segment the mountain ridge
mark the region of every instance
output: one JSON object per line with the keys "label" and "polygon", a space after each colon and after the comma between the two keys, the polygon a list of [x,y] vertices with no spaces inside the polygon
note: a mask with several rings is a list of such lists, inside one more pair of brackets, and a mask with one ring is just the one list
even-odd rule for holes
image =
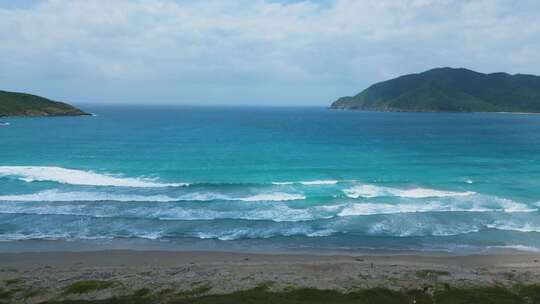
{"label": "mountain ridge", "polygon": [[384,111],[440,112],[540,112],[540,76],[525,74],[510,74],[501,72],[486,74],[463,68],[442,67],[429,70],[421,73],[404,75],[393,79],[376,83],[354,96],[340,98],[330,105],[334,109],[346,109]]}

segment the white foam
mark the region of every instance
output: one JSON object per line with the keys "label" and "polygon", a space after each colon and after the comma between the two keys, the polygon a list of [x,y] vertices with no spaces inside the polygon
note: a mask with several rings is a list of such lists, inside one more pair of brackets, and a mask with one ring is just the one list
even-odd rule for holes
{"label": "white foam", "polygon": [[[125,235],[120,236],[115,234],[107,235],[87,235],[88,232],[82,231],[78,233],[56,232],[54,231],[48,234],[39,232],[25,233],[18,233],[4,234],[0,235],[0,242],[18,241],[29,240],[69,240],[67,241],[76,240],[109,240],[113,239],[117,237],[125,237]],[[162,238],[162,235],[159,233],[151,233],[131,232],[130,236],[145,239],[156,240]]]}
{"label": "white foam", "polygon": [[327,218],[333,216],[326,216],[313,209],[303,209],[291,208],[284,205],[280,205],[264,206],[260,208],[248,210],[219,210],[184,207],[180,205],[173,207],[169,206],[162,208],[159,207],[155,208],[144,206],[127,209],[118,208],[118,206],[104,205],[97,207],[88,208],[88,206],[72,204],[64,205],[28,204],[0,204],[0,214],[20,214],[53,215],[81,216],[99,218],[112,218],[125,217],[147,219],[157,219],[165,221],[173,221],[212,220],[223,219],[262,220],[278,222],[300,222]]}
{"label": "white foam", "polygon": [[306,185],[333,185],[338,183],[338,181],[336,180],[315,180],[313,181],[304,181],[300,182],[301,184]]}
{"label": "white foam", "polygon": [[402,213],[423,212],[438,211],[442,211],[443,206],[435,206],[431,204],[404,204],[400,205],[396,204],[376,203],[354,203],[356,204],[351,204],[346,207],[338,213],[338,216],[353,216],[364,215],[387,214]]}
{"label": "white foam", "polygon": [[260,194],[259,194],[247,197],[234,199],[234,200],[247,201],[245,202],[266,201],[282,201],[299,200],[303,200],[306,198],[304,195],[296,194],[292,194],[280,192],[274,192],[276,193]]}
{"label": "white foam", "polygon": [[498,198],[486,199],[481,198],[471,202],[454,202],[450,201],[442,202],[398,203],[399,204],[377,203],[353,203],[349,204],[336,215],[341,216],[353,216],[364,215],[387,214],[426,212],[504,212],[508,213],[519,212],[534,212],[539,209],[531,208],[525,204],[515,202],[510,200]]}
{"label": "white foam", "polygon": [[378,186],[370,185],[359,185],[346,189],[342,190],[348,197],[357,199],[361,197],[368,198],[391,196],[410,198],[419,198],[440,197],[463,196],[467,196],[475,194],[475,192],[462,192],[444,191],[424,188],[402,189]]}
{"label": "white foam", "polygon": [[193,192],[195,193],[191,193],[183,195],[177,198],[176,200],[181,201],[200,201],[202,202],[218,200],[235,200],[234,198],[218,193],[209,192],[205,193],[197,192]]}
{"label": "white foam", "polygon": [[138,195],[112,194],[100,192],[61,192],[57,190],[46,190],[32,194],[10,195],[0,196],[0,201],[9,201],[18,202],[22,201],[27,202],[82,202],[105,201],[130,202],[167,202],[178,201],[178,198],[174,198],[164,195],[152,195],[148,196]]}
{"label": "white foam", "polygon": [[290,208],[284,205],[272,205],[274,206],[248,210],[223,210],[201,209],[195,209],[178,207],[171,209],[159,211],[153,214],[147,212],[144,216],[157,217],[161,220],[206,220],[229,219],[237,219],[257,221],[262,220],[278,222],[300,222],[326,218],[315,210]]}
{"label": "white foam", "polygon": [[396,222],[392,219],[388,219],[381,222],[376,223],[370,226],[367,233],[370,235],[388,235],[401,237],[422,236],[430,235],[433,236],[448,236],[472,233],[480,231],[480,229],[474,226],[470,227],[469,226],[465,227],[460,225],[439,225],[436,223],[432,223],[428,224],[422,221],[416,222],[412,222],[408,221],[404,223],[399,221]]}
{"label": "white foam", "polygon": [[528,232],[540,232],[540,227],[539,225],[528,222],[523,223],[507,222],[503,222],[499,221],[492,224],[487,224],[486,227],[494,229],[511,231]]}
{"label": "white foam", "polygon": [[296,222],[307,221],[321,218],[319,216],[308,209],[298,209],[292,208],[282,205],[274,205],[274,206],[251,210],[227,210],[195,209],[190,209],[179,207],[172,209],[162,211],[158,211],[156,215],[162,220],[205,220],[228,219],[238,219],[258,221],[259,220],[264,220],[278,222]]}
{"label": "white foam", "polygon": [[338,183],[340,181],[334,180],[312,180],[314,181],[310,181],[284,182],[272,182],[272,184],[277,185],[287,185],[300,184],[309,186],[310,185],[333,185]]}
{"label": "white foam", "polygon": [[273,201],[277,202],[281,201],[302,200],[306,198],[304,195],[297,194],[293,194],[281,192],[264,193],[256,194],[251,196],[243,197],[231,196],[219,193],[209,192],[196,192],[183,195],[176,200],[183,201],[212,201],[216,200],[235,201],[255,202],[260,201]]}
{"label": "white foam", "polygon": [[52,190],[47,190],[31,194],[7,195],[0,196],[0,201],[12,201],[16,202],[20,201],[31,202],[81,202],[104,201],[133,202],[163,202],[186,201],[212,201],[216,200],[237,201],[253,202],[262,201],[278,201],[301,200],[306,198],[302,195],[285,193],[280,192],[264,194],[259,194],[246,197],[233,197],[218,193],[191,193],[176,197],[172,197],[165,195],[144,195],[122,194],[115,194],[103,192],[62,192],[54,189]]}
{"label": "white foam", "polygon": [[307,233],[306,236],[311,237],[320,237],[329,236],[337,232],[338,231],[336,231],[332,229],[324,229],[326,230],[322,230],[311,232],[312,233]]}
{"label": "white foam", "polygon": [[195,237],[203,239],[216,239],[224,241],[228,241],[248,238],[253,239],[261,238],[264,239],[279,236],[296,236],[319,237],[329,236],[335,233],[336,231],[329,229],[314,230],[309,228],[301,227],[291,227],[293,228],[279,229],[268,229],[264,230],[243,228],[233,229],[217,232],[198,232],[194,234]]}
{"label": "white foam", "polygon": [[186,186],[190,184],[184,183],[163,183],[141,178],[116,177],[108,174],[101,174],[90,171],[77,170],[73,169],[68,169],[60,167],[40,166],[0,166],[0,176],[17,176],[21,180],[28,182],[41,181],[49,181],[74,185],[97,186],[133,187],[140,187],[144,188],[155,187],[163,187]]}

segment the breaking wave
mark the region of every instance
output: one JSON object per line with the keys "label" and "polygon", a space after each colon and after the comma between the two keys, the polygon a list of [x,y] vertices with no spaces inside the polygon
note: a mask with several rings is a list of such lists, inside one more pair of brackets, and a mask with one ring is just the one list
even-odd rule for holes
{"label": "breaking wave", "polygon": [[170,197],[166,195],[149,195],[115,194],[100,192],[61,192],[57,190],[46,190],[34,194],[6,195],[0,196],[0,201],[27,202],[93,202],[106,201],[129,202],[169,202],[178,201],[178,199]]}
{"label": "breaking wave", "polygon": [[152,188],[165,187],[169,187],[188,186],[188,183],[163,183],[148,179],[142,178],[117,177],[112,175],[96,173],[91,171],[87,171],[48,166],[0,166],[0,177],[11,176],[19,177],[18,179],[26,182],[43,181],[50,181],[65,184],[89,186],[103,186],[126,187]]}
{"label": "breaking wave", "polygon": [[243,198],[234,199],[248,202],[263,201],[282,201],[299,200],[303,200],[307,198],[303,195],[297,194],[293,194],[278,192],[274,193],[264,194],[259,194]]}
{"label": "breaking wave", "polygon": [[520,212],[534,212],[538,210],[537,208],[532,208],[525,204],[516,202],[511,200],[493,197],[479,197],[474,200],[467,200],[461,201],[457,200],[429,202],[388,204],[389,203],[353,203],[349,204],[338,213],[338,216],[352,216],[382,214],[411,213],[440,212],[503,212],[507,213]]}
{"label": "breaking wave", "polygon": [[[404,188],[361,183],[354,180],[306,180],[275,182],[234,182],[171,183],[140,177],[129,177],[58,167],[36,166],[0,166],[0,179],[28,181],[14,185],[23,187],[16,192],[0,194],[0,218],[9,224],[9,229],[0,233],[0,241],[30,239],[62,239],[141,238],[153,239],[184,238],[216,239],[225,241],[247,239],[263,239],[276,237],[307,238],[329,237],[333,240],[354,240],[357,236],[401,238],[430,236],[435,238],[461,236],[477,233],[488,235],[502,231],[506,233],[540,233],[540,227],[537,223],[539,204],[528,204],[499,197],[468,191],[441,190],[426,188]],[[48,184],[30,183],[35,181],[47,181],[61,184],[45,190]]]}
{"label": "breaking wave", "polygon": [[190,193],[176,197],[172,197],[167,195],[145,195],[123,194],[115,194],[103,192],[63,192],[56,190],[47,190],[32,194],[8,195],[0,196],[0,201],[47,202],[93,202],[106,201],[129,202],[164,202],[187,201],[213,201],[217,200],[255,202],[260,201],[273,201],[277,202],[281,201],[302,200],[306,197],[302,195],[279,192],[258,194],[250,196],[240,197],[235,197],[217,193]]}
{"label": "breaking wave", "polygon": [[202,232],[196,233],[192,236],[202,239],[216,239],[224,241],[243,239],[252,239],[269,238],[281,236],[287,237],[292,236],[320,237],[329,236],[337,232],[337,231],[330,229],[313,229],[302,227],[293,227],[291,228],[278,230],[272,229],[263,230],[253,229],[235,229],[217,232]]}
{"label": "breaking wave", "polygon": [[475,194],[475,192],[462,192],[444,191],[424,188],[402,189],[370,185],[358,185],[342,190],[349,198],[358,198],[362,197],[366,198],[383,197],[391,197],[418,198],[441,197],[466,196]]}
{"label": "breaking wave", "polygon": [[310,186],[311,185],[334,185],[338,183],[340,181],[336,180],[315,180],[311,181],[307,181],[289,182],[272,182],[272,184],[277,185],[291,185],[298,184]]}

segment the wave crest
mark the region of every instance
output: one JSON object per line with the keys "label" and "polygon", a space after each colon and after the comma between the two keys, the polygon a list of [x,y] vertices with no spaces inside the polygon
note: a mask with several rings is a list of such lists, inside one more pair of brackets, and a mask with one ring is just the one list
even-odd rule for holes
{"label": "wave crest", "polygon": [[393,204],[383,203],[353,203],[349,204],[338,213],[338,216],[354,216],[365,215],[386,214],[409,213],[442,212],[503,212],[507,213],[520,212],[534,212],[539,210],[536,208],[532,208],[525,204],[506,199],[490,197],[478,197],[474,200],[470,201],[446,201],[436,202],[404,203]]}
{"label": "wave crest", "polygon": [[334,185],[338,183],[340,181],[336,180],[314,180],[312,181],[301,181],[295,182],[291,181],[283,182],[272,182],[273,185],[292,185],[299,184],[308,186],[315,185]]}
{"label": "wave crest", "polygon": [[126,187],[150,188],[165,187],[176,187],[190,185],[186,183],[164,183],[142,178],[116,177],[111,175],[95,173],[96,172],[49,166],[0,166],[0,177],[5,176],[16,176],[21,180],[26,182],[43,181],[50,181],[65,184],[88,186],[103,186]]}
{"label": "wave crest", "polygon": [[218,193],[200,193],[196,192],[183,195],[177,197],[173,197],[166,195],[146,195],[124,194],[115,194],[103,192],[63,192],[56,190],[47,190],[31,194],[9,195],[0,196],[0,201],[27,202],[87,202],[106,201],[129,202],[164,202],[187,201],[215,201],[219,200],[228,201],[243,201],[247,202],[268,201],[275,201],[273,202],[296,200],[304,200],[305,196],[298,194],[294,194],[279,192],[259,194],[243,197],[234,197]]}
{"label": "wave crest", "polygon": [[462,192],[444,191],[424,188],[402,189],[370,185],[358,185],[342,190],[348,197],[356,199],[362,197],[366,198],[383,197],[389,197],[391,196],[409,198],[419,198],[442,197],[463,196],[467,196],[475,194],[475,192]]}

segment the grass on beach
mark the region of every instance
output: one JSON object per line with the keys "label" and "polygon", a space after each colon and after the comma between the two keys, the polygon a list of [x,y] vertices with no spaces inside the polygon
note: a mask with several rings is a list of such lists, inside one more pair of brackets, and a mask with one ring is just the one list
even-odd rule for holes
{"label": "grass on beach", "polygon": [[7,290],[3,288],[0,287],[0,301],[5,300],[9,300],[14,293],[14,291],[12,290]]}
{"label": "grass on beach", "polygon": [[442,276],[446,276],[450,275],[450,272],[446,271],[441,271],[426,269],[422,270],[420,270],[416,271],[416,275],[420,278],[425,279]]}
{"label": "grass on beach", "polygon": [[210,290],[208,286],[197,287],[192,292],[175,292],[171,290],[153,293],[150,289],[145,288],[137,290],[130,296],[119,297],[103,300],[86,301],[82,300],[73,300],[46,302],[50,304],[148,304],[157,303],[180,304],[260,304],[264,303],[281,304],[301,304],[305,303],[322,304],[332,303],[339,304],[408,304],[413,303],[422,304],[517,304],[540,303],[540,285],[530,285],[524,286],[518,285],[511,289],[500,287],[484,287],[464,289],[460,288],[448,288],[431,292],[419,290],[403,291],[396,291],[380,288],[361,290],[349,293],[341,293],[333,290],[299,289],[289,291],[275,292],[268,291],[268,286],[261,286],[253,289],[222,295],[202,295]]}
{"label": "grass on beach", "polygon": [[76,282],[68,286],[64,290],[64,294],[68,295],[71,294],[81,294],[104,289],[110,288],[116,285],[118,283],[111,281],[89,280],[82,281]]}

